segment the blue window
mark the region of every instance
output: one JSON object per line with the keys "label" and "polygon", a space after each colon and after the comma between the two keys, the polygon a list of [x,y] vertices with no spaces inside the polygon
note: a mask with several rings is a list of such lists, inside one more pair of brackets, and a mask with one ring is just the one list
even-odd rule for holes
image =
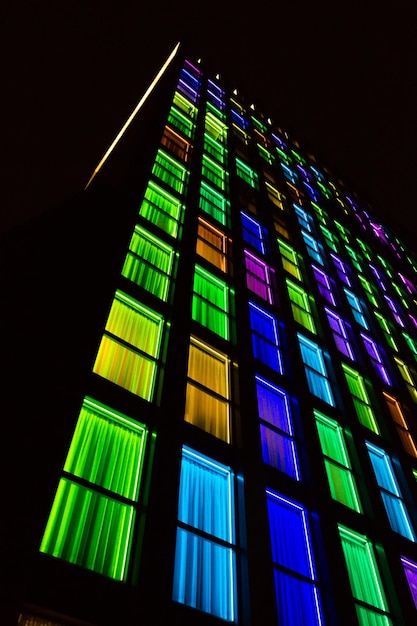
{"label": "blue window", "polygon": [[304,365],[308,384],[310,392],[330,405],[335,406],[333,395],[328,377],[324,359],[323,352],[318,345],[298,333],[298,337],[302,358]]}
{"label": "blue window", "polygon": [[319,244],[314,238],[305,231],[301,231],[302,236],[304,240],[309,256],[315,261],[321,265],[323,265],[323,259]]}
{"label": "blue window", "polygon": [[256,375],[256,384],[258,408],[258,413],[260,420],[260,429],[263,461],[275,468],[298,480],[300,479],[299,466],[293,428],[289,397],[286,392]]}
{"label": "blue window", "polygon": [[283,373],[282,355],[281,355],[277,321],[275,317],[253,303],[249,301],[250,317],[250,323],[252,331],[252,344],[254,357],[281,374]]}
{"label": "blue window", "polygon": [[364,314],[364,308],[360,301],[358,297],[350,291],[348,289],[344,288],[345,295],[351,308],[353,316],[357,323],[369,331],[369,327]]}
{"label": "blue window", "polygon": [[216,462],[207,457],[183,446],[180,480],[178,508],[178,521],[173,588],[173,600],[228,621],[236,621],[236,569],[233,474],[230,468]]}
{"label": "blue window", "polygon": [[376,478],[391,527],[396,532],[412,541],[416,541],[416,537],[398,484],[394,472],[393,466],[390,458],[384,451],[373,444],[366,442],[371,461]]}
{"label": "blue window", "polygon": [[245,213],[241,212],[242,229],[243,237],[244,241],[251,245],[258,251],[265,255],[264,234],[263,229],[259,223],[251,217]]}
{"label": "blue window", "polygon": [[280,626],[293,626],[302,624],[308,626],[320,626],[324,624],[310,535],[307,511],[303,506],[274,492],[268,490],[266,492],[274,574],[278,622]]}

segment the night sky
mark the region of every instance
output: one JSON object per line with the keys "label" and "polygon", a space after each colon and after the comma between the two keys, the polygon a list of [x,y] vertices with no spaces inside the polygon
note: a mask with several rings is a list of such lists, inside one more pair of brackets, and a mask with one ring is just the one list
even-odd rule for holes
{"label": "night sky", "polygon": [[177,40],[183,40],[246,97],[252,97],[256,107],[299,141],[302,148],[307,149],[367,199],[384,222],[397,229],[412,247],[417,233],[416,155],[417,133],[417,3],[413,0],[379,3],[372,0],[328,2],[276,1],[257,0],[252,10],[242,2],[202,2],[152,0],[148,8],[139,0],[22,0],[4,0],[0,14],[0,39],[2,48],[3,162],[2,206],[0,227],[3,232],[82,190],[99,160]]}

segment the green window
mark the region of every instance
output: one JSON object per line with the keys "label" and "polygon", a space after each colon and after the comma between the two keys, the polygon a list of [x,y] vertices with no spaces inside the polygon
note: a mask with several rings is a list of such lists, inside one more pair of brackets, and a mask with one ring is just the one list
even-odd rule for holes
{"label": "green window", "polygon": [[383,332],[385,339],[387,343],[394,351],[398,352],[398,348],[392,333],[392,327],[383,315],[378,312],[374,311],[375,316]]}
{"label": "green window", "polygon": [[229,204],[225,197],[215,189],[202,180],[200,190],[200,195],[199,208],[223,225],[227,225],[227,221]]}
{"label": "green window", "polygon": [[179,226],[181,221],[183,208],[180,201],[152,181],[150,181],[146,190],[144,199],[140,208],[139,212],[142,217],[148,220],[173,237],[177,237],[179,232]]}
{"label": "green window", "polygon": [[393,623],[388,614],[388,607],[376,559],[374,547],[366,536],[357,533],[342,525],[338,525],[341,542],[358,619],[359,626],[392,626]]}
{"label": "green window", "polygon": [[369,281],[362,275],[358,273],[358,277],[360,281],[368,299],[371,304],[377,308],[379,308],[379,305],[377,297],[377,293],[375,288],[373,284]]}
{"label": "green window", "polygon": [[225,339],[229,339],[229,300],[228,287],[225,282],[219,279],[198,265],[195,266],[192,304],[192,319],[193,319]]}
{"label": "green window", "polygon": [[320,221],[323,226],[325,226],[328,222],[328,216],[327,212],[322,209],[318,204],[311,200],[311,204],[316,214],[317,219]]}
{"label": "green window", "polygon": [[315,334],[316,330],[310,304],[309,296],[305,290],[291,281],[287,277],[286,282],[288,291],[294,320]]}
{"label": "green window", "polygon": [[154,389],[163,328],[163,317],[144,306],[121,291],[117,291],[114,298],[93,369],[94,372],[135,394],[149,401],[153,398]]}
{"label": "green window", "polygon": [[274,165],[274,156],[266,149],[261,145],[257,143],[257,146],[260,157],[270,165]]}
{"label": "green window", "polygon": [[174,127],[187,137],[191,139],[193,138],[195,124],[185,115],[173,105],[168,115],[167,123]]}
{"label": "green window", "polygon": [[238,176],[244,180],[247,184],[256,189],[259,189],[258,176],[256,172],[248,165],[236,156],[236,171]]}
{"label": "green window", "polygon": [[226,186],[226,182],[227,176],[225,170],[209,157],[203,153],[202,162],[202,173],[211,183],[215,185],[220,189],[224,191]]}
{"label": "green window", "polygon": [[342,362],[342,366],[357,415],[360,423],[375,433],[380,434],[375,415],[371,405],[369,397],[367,392],[364,378],[356,371]]}
{"label": "green window", "polygon": [[167,301],[170,276],[172,271],[174,256],[174,252],[173,248],[150,233],[137,224],[129,246],[129,251],[126,257],[122,270],[122,275],[132,281],[139,285],[159,298],[165,301]]}
{"label": "green window", "polygon": [[298,255],[295,249],[291,246],[282,240],[278,238],[277,240],[283,266],[283,269],[299,280],[302,280],[302,276],[301,271],[299,265]]}
{"label": "green window", "polygon": [[197,115],[197,108],[185,97],[177,91],[175,91],[173,100],[173,104],[190,118],[195,119]]}
{"label": "green window", "polygon": [[324,460],[325,467],[332,497],[339,502],[358,512],[362,512],[357,488],[349,458],[342,428],[337,422],[329,418],[318,411],[314,410],[315,419]]}
{"label": "green window", "polygon": [[349,229],[348,229],[338,222],[334,220],[334,223],[337,228],[339,232],[340,236],[347,245],[351,240],[351,237]]}
{"label": "green window", "polygon": [[224,165],[226,161],[227,153],[226,149],[223,144],[215,140],[208,134],[204,132],[204,142],[203,147],[204,151],[213,157],[222,164]]}
{"label": "green window", "polygon": [[335,236],[324,226],[320,224],[320,228],[326,243],[328,247],[337,253],[338,251],[337,240]]}
{"label": "green window", "polygon": [[346,250],[348,253],[351,259],[353,265],[358,272],[363,272],[363,269],[361,264],[359,255],[348,245],[345,245]]}
{"label": "green window", "polygon": [[68,454],[40,547],[40,551],[120,581],[126,580],[134,525],[137,511],[148,431],[144,425],[101,404],[90,398],[85,398],[79,416]]}
{"label": "green window", "polygon": [[412,399],[417,403],[417,390],[415,381],[413,375],[412,371],[403,361],[398,358],[394,356],[394,360],[396,363],[400,373],[407,387]]}
{"label": "green window", "polygon": [[186,181],[188,177],[188,173],[186,169],[182,164],[162,150],[160,148],[157,153],[154,165],[152,170],[152,174],[161,180],[170,187],[180,194],[184,193]]}
{"label": "green window", "polygon": [[210,112],[207,112],[205,118],[205,130],[207,134],[217,141],[224,143],[227,137],[227,126],[223,123],[214,115]]}

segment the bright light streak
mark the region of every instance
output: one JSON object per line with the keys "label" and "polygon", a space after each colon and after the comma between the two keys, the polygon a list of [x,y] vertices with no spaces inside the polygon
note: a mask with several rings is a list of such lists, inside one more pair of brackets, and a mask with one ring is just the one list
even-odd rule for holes
{"label": "bright light streak", "polygon": [[119,132],[97,166],[85,187],[86,190],[113,150],[138,112],[141,108],[171,62],[176,54],[180,45],[180,42],[178,42],[166,60],[144,94]]}

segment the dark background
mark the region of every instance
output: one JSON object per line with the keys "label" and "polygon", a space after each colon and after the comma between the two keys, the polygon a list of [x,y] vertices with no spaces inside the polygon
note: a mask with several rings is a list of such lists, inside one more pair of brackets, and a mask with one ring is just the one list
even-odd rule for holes
{"label": "dark background", "polygon": [[185,40],[192,50],[237,87],[243,96],[253,97],[255,105],[335,173],[355,187],[385,223],[398,230],[409,245],[414,246],[417,223],[415,174],[417,135],[417,5],[414,0],[387,2],[362,1],[308,2],[303,0],[242,2],[200,2],[151,0],[150,6],[139,0],[4,0],[0,12],[1,79],[3,178],[1,193],[0,228],[2,233],[78,193],[177,40]]}

